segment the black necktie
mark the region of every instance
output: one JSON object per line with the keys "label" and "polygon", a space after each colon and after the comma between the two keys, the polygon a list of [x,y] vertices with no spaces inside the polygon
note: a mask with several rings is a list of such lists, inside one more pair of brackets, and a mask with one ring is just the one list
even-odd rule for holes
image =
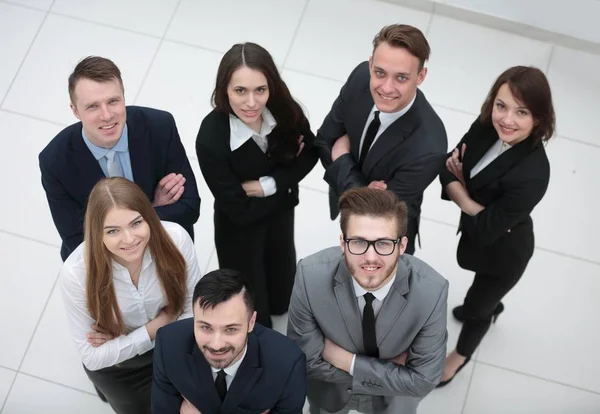
{"label": "black necktie", "polygon": [[227,392],[226,375],[227,375],[223,369],[219,370],[215,381],[215,385],[222,402],[224,400]]}
{"label": "black necktie", "polygon": [[359,163],[359,167],[363,167],[362,166],[365,160],[368,152],[375,139],[377,133],[381,124],[379,118],[379,111],[375,111],[374,118],[371,122],[367,130],[361,149]]}
{"label": "black necktie", "polygon": [[366,302],[363,311],[362,325],[363,331],[363,340],[366,355],[377,358],[379,357],[379,352],[377,347],[375,327],[375,317],[372,303],[375,298],[372,293],[365,293],[363,296]]}

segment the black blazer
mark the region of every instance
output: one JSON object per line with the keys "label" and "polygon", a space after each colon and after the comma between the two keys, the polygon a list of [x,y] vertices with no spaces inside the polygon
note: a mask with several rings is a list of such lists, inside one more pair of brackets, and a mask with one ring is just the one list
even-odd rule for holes
{"label": "black blazer", "polygon": [[167,325],[158,331],[155,344],[153,368],[153,385],[151,395],[153,414],[178,414],[184,397],[203,414],[258,414],[270,410],[270,414],[301,414],[306,399],[306,356],[292,340],[277,332],[257,324],[248,337],[247,352],[226,395],[225,399],[222,403],[215,387],[210,366],[204,357],[195,340],[194,334],[193,317]]}
{"label": "black blazer", "polygon": [[[468,193],[473,200],[486,208],[474,217],[462,212],[459,229],[462,233],[457,253],[458,262],[461,267],[478,272],[496,274],[503,274],[523,271],[533,253],[534,245],[533,225],[530,213],[543,197],[548,186],[550,175],[550,167],[543,144],[532,145],[532,138],[527,138],[503,153],[471,179],[470,172],[487,151],[499,138],[493,125],[485,125],[476,120],[457,146],[458,149],[465,143],[466,149],[463,161],[463,172]],[[449,200],[444,188],[457,178],[444,167],[440,173],[443,199]]]}
{"label": "black blazer", "polygon": [[[200,201],[195,178],[181,142],[174,119],[170,113],[150,108],[127,106],[128,143],[132,170],[135,183],[142,189],[149,199],[153,200],[156,187],[161,179],[169,173],[181,173],[186,178],[185,189],[179,201],[171,205],[157,207],[156,210],[161,220],[176,222],[186,229],[193,239],[193,225],[199,217]],[[88,196],[95,184],[105,176],[99,164],[86,145],[81,134],[83,124],[79,122],[62,130],[45,148],[39,155],[42,184],[45,190],[53,219],[62,240],[61,256],[64,261],[83,240],[83,222]]]}
{"label": "black blazer", "polygon": [[[350,188],[366,186],[373,180],[385,180],[388,189],[396,194],[399,199],[405,201],[409,209],[409,220],[416,221],[419,216],[424,191],[437,175],[444,161],[447,150],[447,138],[444,125],[421,91],[417,90],[415,102],[408,112],[388,127],[372,146],[361,169],[358,166],[360,140],[369,115],[374,103],[369,87],[370,77],[368,62],[363,62],[354,69],[317,133],[317,143],[321,151],[321,159],[326,171],[324,178],[330,186],[330,204],[331,220],[335,219],[338,214],[337,204],[339,195]],[[351,153],[338,158],[335,162],[331,163],[331,149],[336,139],[347,133],[351,144]],[[413,224],[413,230],[416,235],[417,229]],[[413,235],[408,235],[412,242]]]}
{"label": "black blazer", "polygon": [[[318,152],[314,145],[314,136],[307,121],[297,132],[298,136],[303,135],[305,145],[299,156],[289,164],[274,161],[269,155],[262,152],[252,138],[233,152],[230,148],[230,133],[229,114],[214,110],[203,119],[196,141],[196,151],[202,173],[208,186],[215,198],[215,214],[223,213],[229,221],[238,226],[246,226],[258,223],[269,218],[273,213],[295,207],[298,203],[298,183],[311,171],[318,159]],[[250,180],[257,180],[262,176],[272,176],[276,182],[277,192],[272,196],[261,198],[247,196],[241,183]]]}

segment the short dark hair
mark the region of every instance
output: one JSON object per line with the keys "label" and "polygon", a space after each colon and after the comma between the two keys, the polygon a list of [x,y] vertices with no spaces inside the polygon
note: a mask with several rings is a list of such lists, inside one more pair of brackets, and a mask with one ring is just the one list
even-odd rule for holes
{"label": "short dark hair", "polygon": [[398,237],[402,237],[406,235],[407,230],[408,214],[408,209],[405,203],[397,198],[395,194],[387,190],[373,189],[366,187],[361,187],[348,190],[342,194],[339,201],[340,223],[342,233],[346,234],[347,229],[350,216],[355,215],[377,217],[391,219],[396,218],[397,222],[397,233]]}
{"label": "short dark hair", "polygon": [[116,79],[120,85],[123,92],[124,88],[120,71],[113,61],[106,58],[95,56],[88,56],[78,63],[69,77],[68,82],[68,87],[70,99],[72,104],[75,105],[75,88],[79,79],[89,79],[98,82],[109,82]]}
{"label": "short dark hair", "polygon": [[494,107],[494,102],[501,86],[507,84],[513,96],[530,110],[535,122],[535,124],[530,136],[534,145],[541,141],[546,142],[554,135],[555,127],[555,117],[550,86],[544,73],[536,67],[516,66],[508,69],[501,74],[496,80],[490,90],[482,106],[480,116],[480,121],[485,124],[491,125],[492,112]]}
{"label": "short dark hair", "polygon": [[429,59],[430,51],[430,46],[422,31],[415,27],[409,25],[399,24],[384,26],[373,40],[373,53],[380,44],[384,42],[394,47],[403,48],[407,49],[411,54],[419,59],[419,72],[423,69],[425,62]]}
{"label": "short dark hair", "polygon": [[193,306],[198,302],[200,307],[205,310],[214,308],[219,304],[227,301],[237,294],[243,292],[243,299],[251,315],[254,310],[254,292],[247,278],[239,271],[228,269],[219,269],[208,273],[202,277],[195,287],[193,295]]}

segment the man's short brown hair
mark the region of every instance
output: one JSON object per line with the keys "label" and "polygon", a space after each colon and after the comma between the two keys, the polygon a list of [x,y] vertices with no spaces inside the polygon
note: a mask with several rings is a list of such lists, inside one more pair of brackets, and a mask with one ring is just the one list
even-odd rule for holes
{"label": "man's short brown hair", "polygon": [[423,69],[425,62],[429,59],[430,51],[430,46],[423,33],[417,28],[409,25],[395,24],[383,27],[373,40],[373,52],[383,42],[388,43],[390,46],[407,49],[413,55],[419,59],[419,72]]}
{"label": "man's short brown hair", "polygon": [[339,200],[340,222],[342,232],[345,236],[348,226],[349,219],[353,215],[366,216],[378,218],[392,219],[396,218],[397,232],[398,238],[405,236],[407,231],[408,211],[406,204],[398,199],[395,194],[387,190],[373,189],[366,187],[362,187],[349,190],[343,193]]}
{"label": "man's short brown hair", "polygon": [[89,79],[98,82],[109,82],[116,79],[119,83],[123,92],[124,90],[120,69],[109,59],[96,56],[88,56],[78,63],[69,77],[68,82],[68,87],[70,99],[72,104],[75,105],[75,88],[79,79]]}

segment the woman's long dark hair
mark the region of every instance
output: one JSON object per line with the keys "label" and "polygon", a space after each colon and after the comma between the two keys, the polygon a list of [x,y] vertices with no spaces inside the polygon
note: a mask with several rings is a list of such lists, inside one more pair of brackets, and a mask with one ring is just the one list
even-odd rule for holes
{"label": "woman's long dark hair", "polygon": [[269,136],[269,154],[275,161],[286,162],[294,159],[299,147],[298,139],[301,128],[306,120],[301,107],[292,97],[286,84],[282,79],[272,57],[267,50],[257,44],[248,42],[241,44],[235,44],[230,50],[226,52],[221,61],[218,70],[215,88],[212,95],[212,103],[219,112],[234,114],[227,95],[227,89],[232,76],[235,71],[244,66],[261,72],[266,77],[269,91],[269,97],[266,105],[273,115],[277,123],[276,127]]}

